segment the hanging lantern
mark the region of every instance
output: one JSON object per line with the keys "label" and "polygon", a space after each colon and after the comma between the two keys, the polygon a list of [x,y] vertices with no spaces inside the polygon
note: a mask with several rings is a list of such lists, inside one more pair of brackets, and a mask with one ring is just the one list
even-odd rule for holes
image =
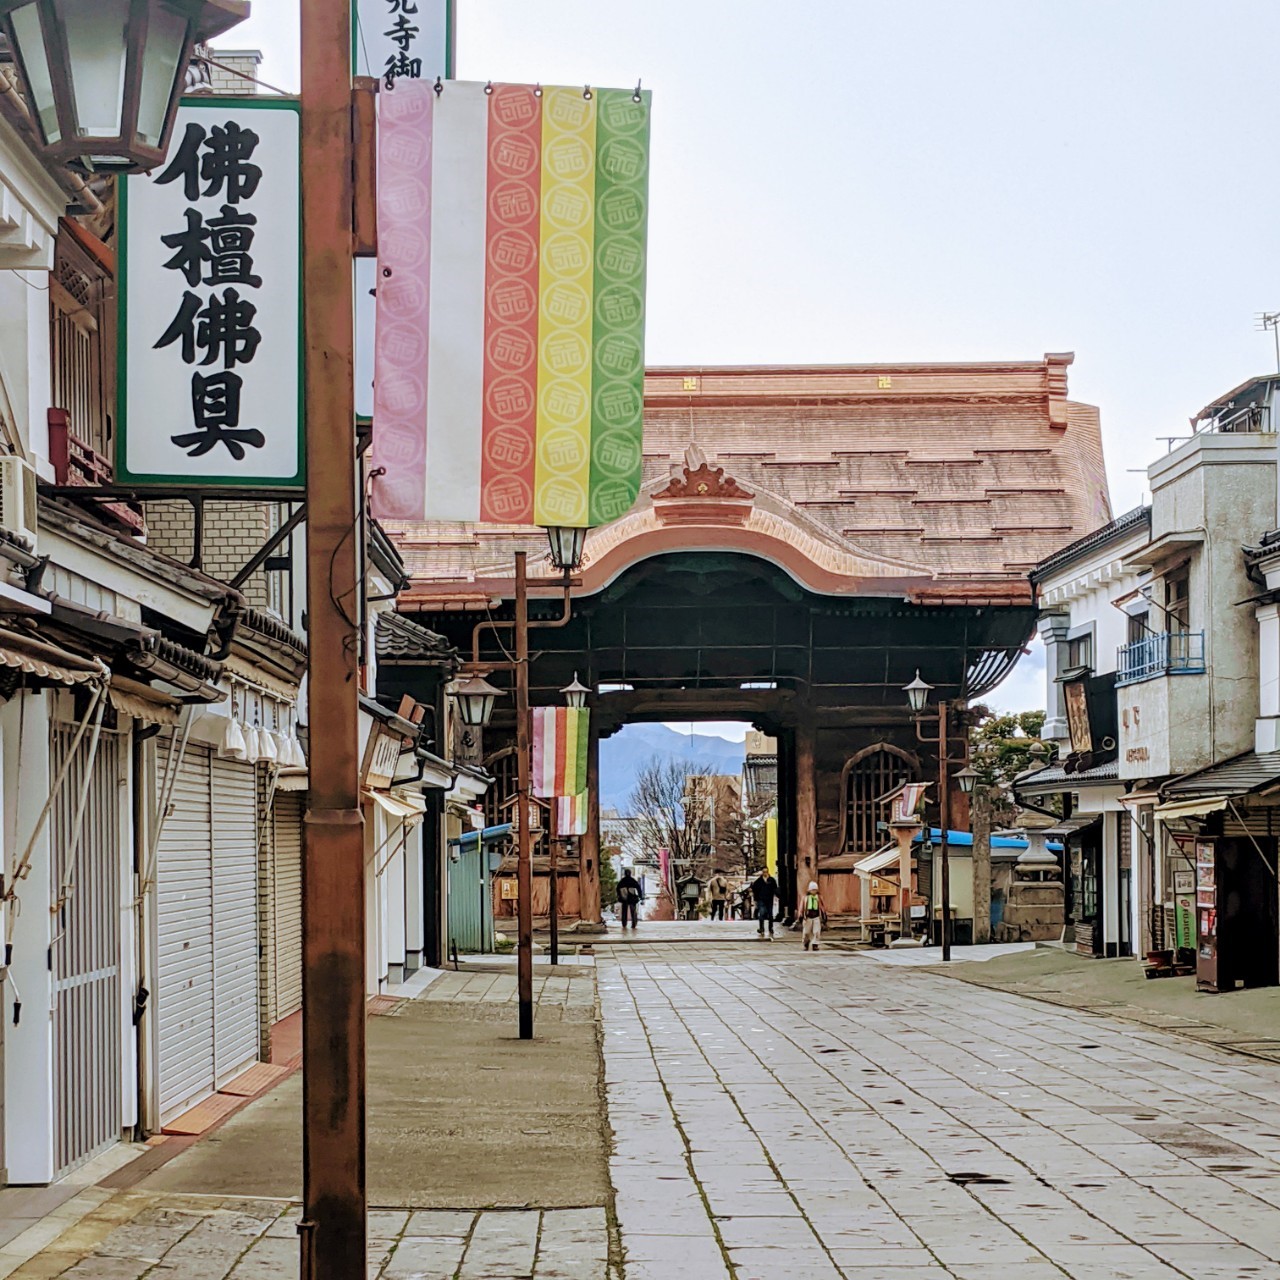
{"label": "hanging lantern", "polygon": [[219,35],[249,16],[248,0],[0,0],[0,26],[17,60],[35,130],[37,147],[48,162],[74,165],[87,171],[137,172],[152,169],[164,161],[193,45]]}
{"label": "hanging lantern", "polygon": [[587,528],[552,526],[547,528],[551,560],[554,567],[563,572],[573,572],[581,567],[584,551]]}

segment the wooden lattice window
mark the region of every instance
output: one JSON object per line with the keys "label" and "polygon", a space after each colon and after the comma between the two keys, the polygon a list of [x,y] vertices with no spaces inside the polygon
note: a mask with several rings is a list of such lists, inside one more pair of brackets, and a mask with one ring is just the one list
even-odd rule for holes
{"label": "wooden lattice window", "polygon": [[889,807],[880,801],[904,782],[919,780],[921,764],[915,755],[891,744],[881,742],[861,750],[847,761],[842,772],[841,852],[863,854],[872,852],[888,842],[888,837],[877,830],[877,823],[888,819]]}

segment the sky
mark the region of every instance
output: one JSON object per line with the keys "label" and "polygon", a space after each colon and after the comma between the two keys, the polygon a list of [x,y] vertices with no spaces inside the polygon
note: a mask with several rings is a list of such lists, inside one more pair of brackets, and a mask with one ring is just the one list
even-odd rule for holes
{"label": "sky", "polygon": [[[814,0],[792,5],[745,0],[457,0],[457,72],[461,78],[646,87],[654,91],[647,353],[649,364],[1034,359],[1049,351],[1074,351],[1070,395],[1100,407],[1113,509],[1118,514],[1144,500],[1146,468],[1209,400],[1277,362],[1272,335],[1256,330],[1257,313],[1280,309],[1280,263],[1272,247],[1280,171],[1263,144],[1275,109],[1267,58],[1280,44],[1280,5],[1273,0],[965,0]],[[264,50],[263,79],[290,90],[297,87],[297,0],[255,0],[255,15],[222,43]],[[1043,673],[1031,656],[993,700],[1016,709],[1043,703]]]}

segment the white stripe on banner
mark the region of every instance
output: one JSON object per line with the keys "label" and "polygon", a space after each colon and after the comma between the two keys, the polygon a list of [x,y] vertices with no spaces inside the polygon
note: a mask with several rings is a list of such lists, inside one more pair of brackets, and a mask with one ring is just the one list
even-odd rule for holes
{"label": "white stripe on banner", "polygon": [[435,519],[477,521],[480,514],[483,372],[487,170],[488,98],[481,83],[448,82],[436,101],[433,128],[433,169],[449,180],[432,184],[430,323],[428,357],[426,481],[428,517]]}

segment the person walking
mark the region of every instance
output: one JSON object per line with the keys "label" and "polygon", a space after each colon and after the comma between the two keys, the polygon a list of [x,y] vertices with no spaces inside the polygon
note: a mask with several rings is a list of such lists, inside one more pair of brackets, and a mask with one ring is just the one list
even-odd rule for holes
{"label": "person walking", "polygon": [[711,904],[711,920],[719,920],[724,921],[726,917],[726,908],[729,892],[728,883],[722,871],[716,870],[708,883],[708,892]]}
{"label": "person walking", "polygon": [[817,881],[810,881],[802,905],[802,926],[804,949],[816,951],[820,948],[820,939],[825,912],[820,897]]}
{"label": "person walking", "polygon": [[643,892],[639,881],[634,878],[632,867],[625,867],[623,876],[618,880],[617,889],[621,927],[625,930],[629,918],[632,931],[637,927],[637,911],[639,903],[643,900]]}
{"label": "person walking", "polygon": [[760,873],[751,886],[751,894],[754,904],[754,912],[758,925],[758,936],[764,937],[766,921],[768,926],[768,938],[772,941],[774,934],[774,906],[780,895],[780,891],[777,881],[766,869]]}

